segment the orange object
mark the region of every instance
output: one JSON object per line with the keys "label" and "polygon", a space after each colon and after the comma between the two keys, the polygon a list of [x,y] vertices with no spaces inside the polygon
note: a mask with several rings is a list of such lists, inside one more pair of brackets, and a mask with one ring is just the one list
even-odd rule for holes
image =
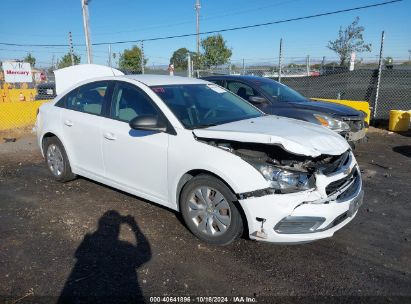
{"label": "orange object", "polygon": [[23,92],[20,92],[19,97],[19,101],[25,101],[25,96],[21,93]]}

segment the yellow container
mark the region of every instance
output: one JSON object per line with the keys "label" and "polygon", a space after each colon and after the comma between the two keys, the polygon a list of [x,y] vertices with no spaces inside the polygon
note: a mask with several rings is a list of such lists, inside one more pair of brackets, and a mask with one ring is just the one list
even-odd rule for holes
{"label": "yellow container", "polygon": [[389,128],[387,128],[391,131],[399,132],[408,130],[410,122],[410,111],[395,110],[391,110],[390,112],[389,119]]}

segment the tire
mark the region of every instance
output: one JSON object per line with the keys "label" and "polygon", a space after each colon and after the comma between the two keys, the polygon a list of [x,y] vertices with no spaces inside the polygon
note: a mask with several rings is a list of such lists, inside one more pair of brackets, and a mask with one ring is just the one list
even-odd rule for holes
{"label": "tire", "polygon": [[50,137],[45,139],[44,146],[44,152],[45,160],[47,167],[49,171],[57,181],[62,182],[66,182],[75,179],[76,175],[72,173],[69,161],[65,150],[60,140],[56,137]]}
{"label": "tire", "polygon": [[180,196],[180,209],[185,223],[191,232],[201,240],[210,244],[217,245],[226,245],[231,243],[239,237],[243,231],[243,223],[240,211],[236,205],[236,197],[232,192],[221,180],[209,175],[202,174],[195,177],[188,181],[184,187]]}

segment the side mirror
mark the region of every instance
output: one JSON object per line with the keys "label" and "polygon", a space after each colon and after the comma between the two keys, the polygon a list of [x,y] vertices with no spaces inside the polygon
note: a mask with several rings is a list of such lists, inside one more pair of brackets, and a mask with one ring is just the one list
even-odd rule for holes
{"label": "side mirror", "polygon": [[268,102],[267,101],[265,98],[257,96],[250,96],[249,99],[250,102],[254,104],[260,105]]}
{"label": "side mirror", "polygon": [[146,115],[141,115],[143,116],[138,116],[133,119],[129,122],[129,126],[133,129],[138,130],[155,131],[162,132],[166,132],[167,130],[167,125],[163,118],[158,116]]}

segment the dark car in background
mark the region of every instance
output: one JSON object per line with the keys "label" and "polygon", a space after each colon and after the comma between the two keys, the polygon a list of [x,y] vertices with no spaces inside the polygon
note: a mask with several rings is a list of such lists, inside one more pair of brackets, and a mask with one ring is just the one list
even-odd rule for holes
{"label": "dark car in background", "polygon": [[56,91],[56,86],[54,82],[48,82],[44,83],[41,83],[36,86],[37,94],[35,97],[35,100],[48,100],[53,99],[57,96]]}
{"label": "dark car in background", "polygon": [[312,101],[287,86],[268,78],[252,76],[232,75],[215,76],[203,77],[202,79],[213,82],[233,92],[257,107],[267,114],[282,116],[306,121],[322,125],[337,132],[345,138],[353,146],[365,138],[366,128],[364,120],[365,114],[362,112],[346,106],[327,102]]}

